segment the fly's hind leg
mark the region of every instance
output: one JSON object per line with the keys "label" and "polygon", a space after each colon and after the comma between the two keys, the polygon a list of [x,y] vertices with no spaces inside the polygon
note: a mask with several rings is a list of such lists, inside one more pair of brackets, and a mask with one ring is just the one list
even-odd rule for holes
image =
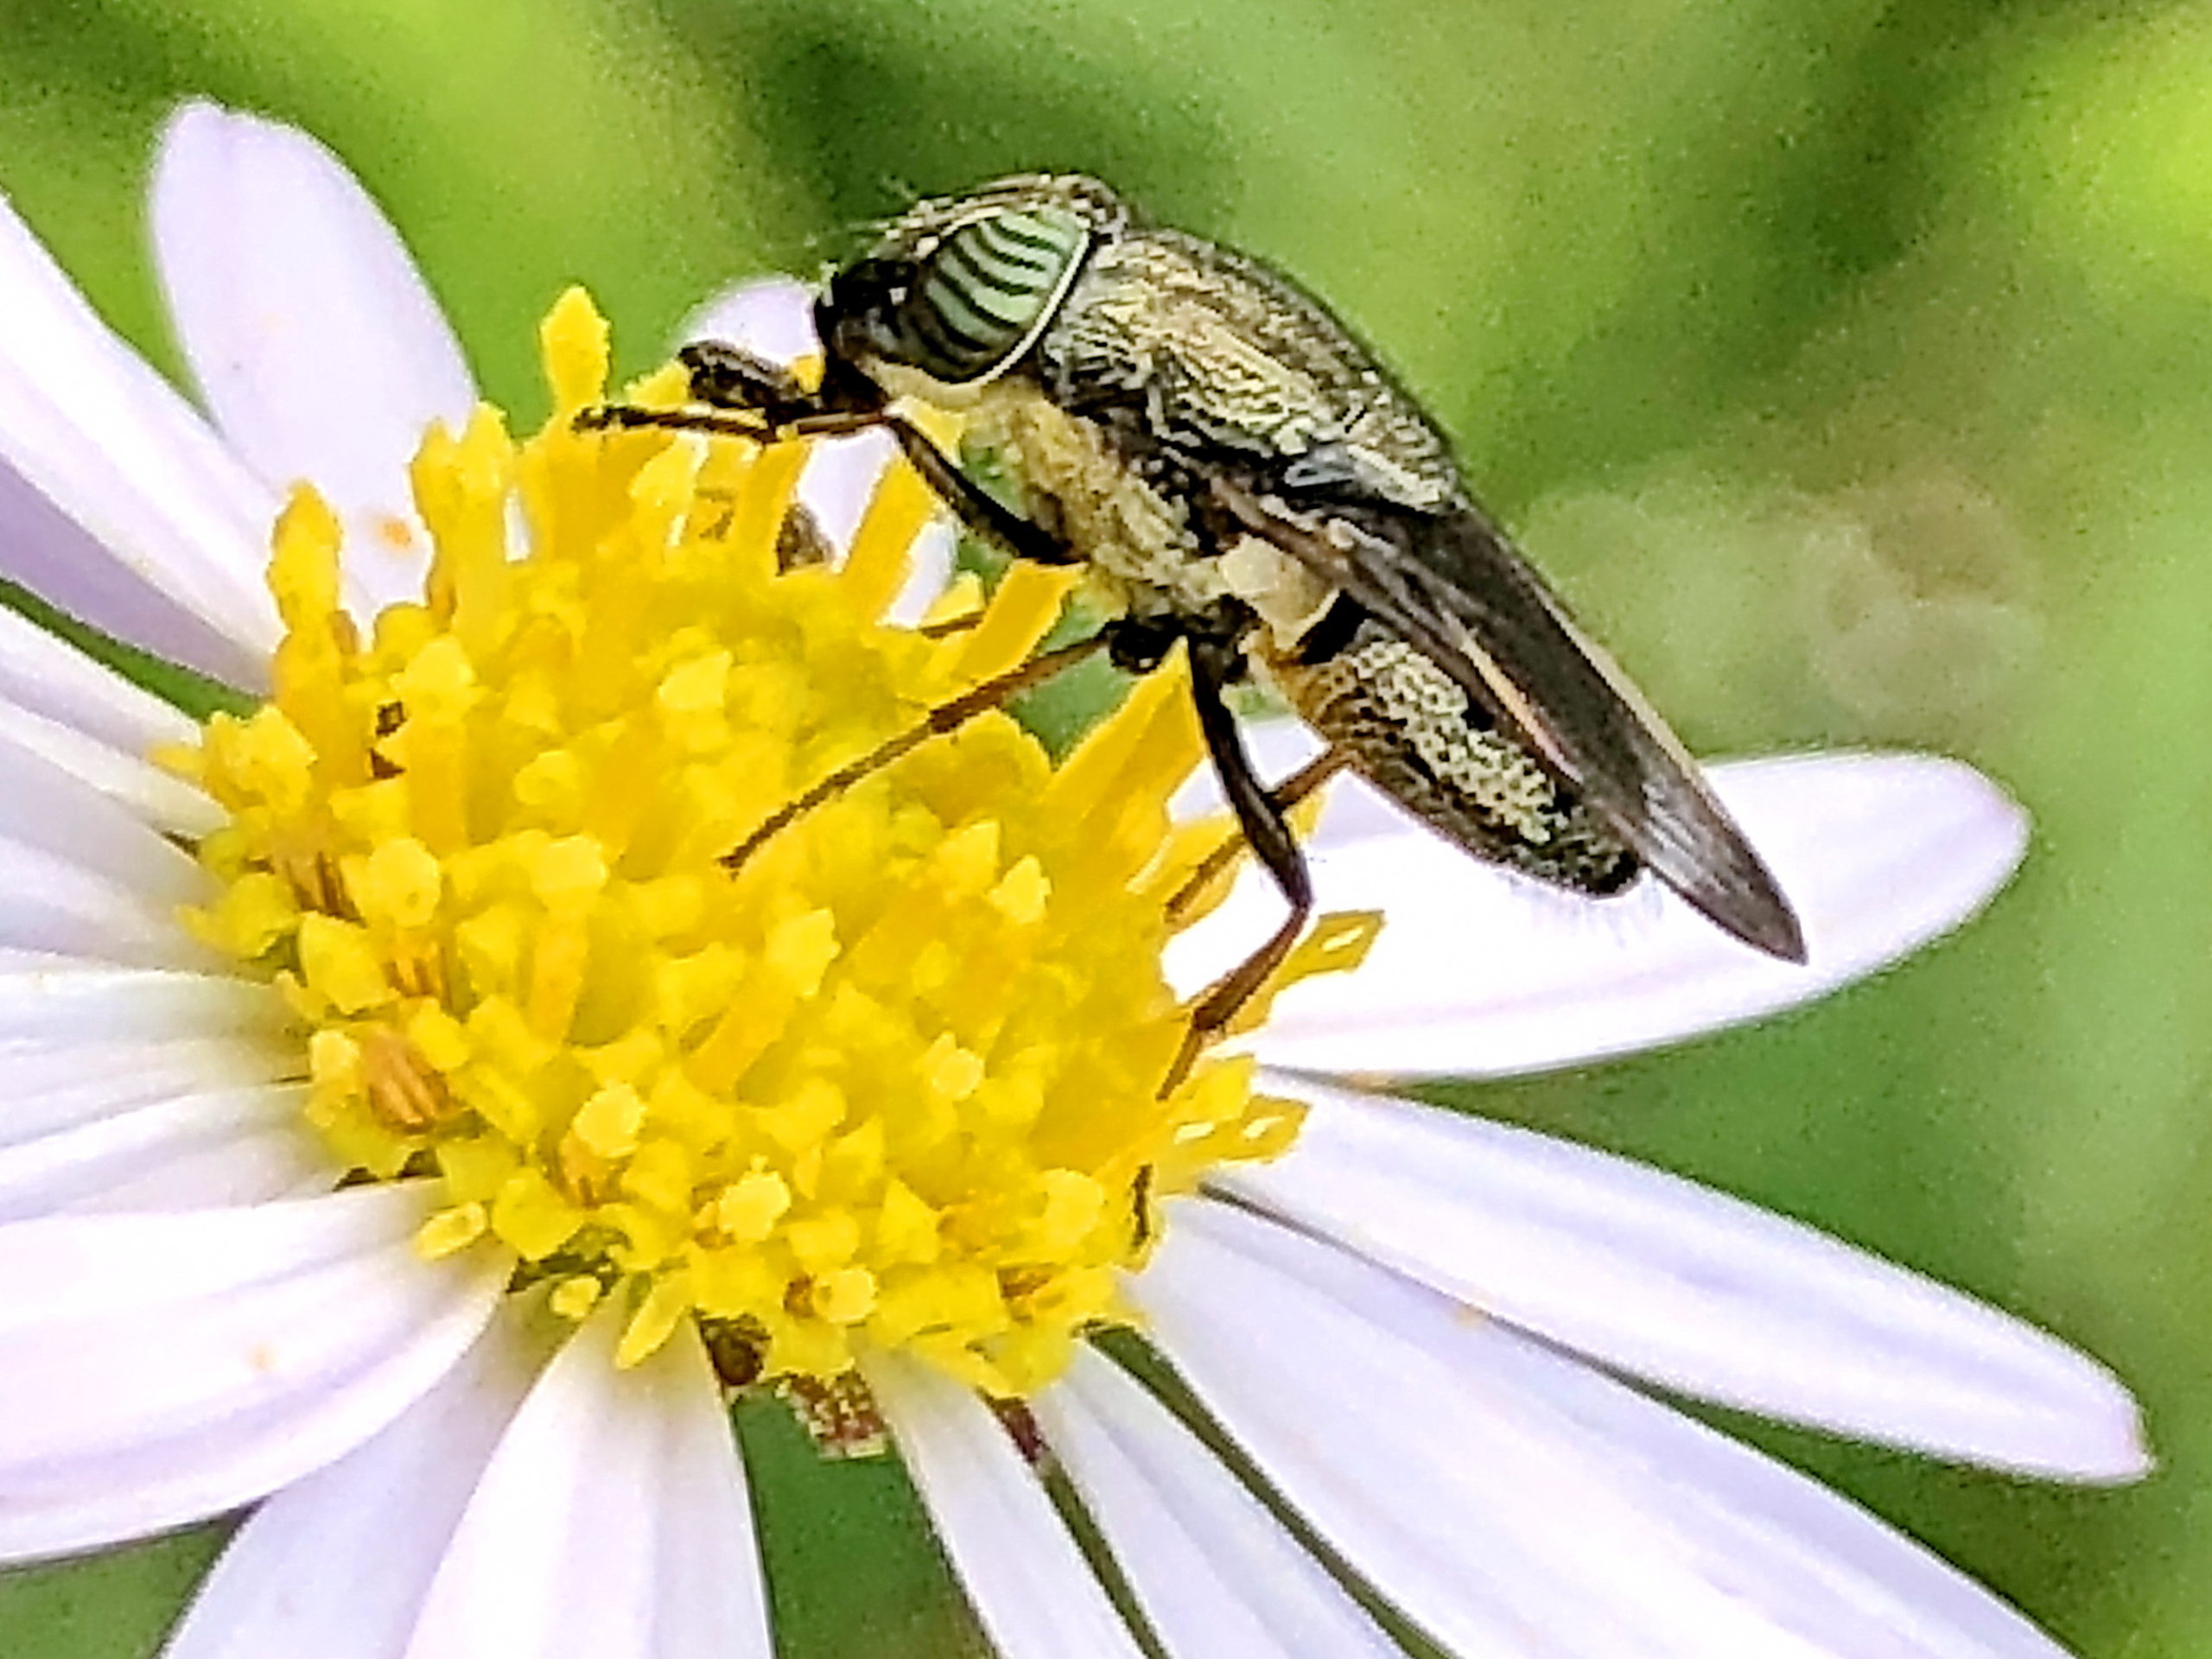
{"label": "fly's hind leg", "polygon": [[[1200,898],[1247,849],[1248,841],[1241,829],[1228,836],[1205,856],[1168,900],[1166,909],[1170,925],[1181,924]],[[1268,791],[1276,812],[1285,814],[1348,766],[1351,758],[1345,751],[1333,747],[1324,750]]]}
{"label": "fly's hind leg", "polygon": [[1281,805],[1254,770],[1224,694],[1240,664],[1235,644],[1216,639],[1192,638],[1188,645],[1194,703],[1208,751],[1244,839],[1273,878],[1289,906],[1289,912],[1275,932],[1243,962],[1206,989],[1192,1009],[1184,1041],[1160,1090],[1163,1097],[1179,1085],[1205,1047],[1230,1024],[1240,1009],[1262,988],[1294,950],[1313,910],[1314,898],[1307,862]]}

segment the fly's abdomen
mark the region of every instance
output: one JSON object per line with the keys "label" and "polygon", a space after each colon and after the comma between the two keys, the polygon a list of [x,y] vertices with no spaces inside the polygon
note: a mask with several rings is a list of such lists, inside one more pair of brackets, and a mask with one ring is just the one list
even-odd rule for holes
{"label": "fly's abdomen", "polygon": [[1641,868],[1634,855],[1525,749],[1507,737],[1454,680],[1421,652],[1370,619],[1362,620],[1344,644],[1314,662],[1295,656],[1271,657],[1267,665],[1271,677],[1301,718],[1349,757],[1351,766],[1393,800],[1471,855],[1573,891],[1600,896],[1618,892],[1633,881]]}

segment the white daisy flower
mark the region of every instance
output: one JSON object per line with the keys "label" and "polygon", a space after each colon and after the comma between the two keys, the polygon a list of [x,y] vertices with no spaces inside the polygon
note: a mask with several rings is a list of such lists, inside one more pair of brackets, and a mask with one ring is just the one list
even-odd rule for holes
{"label": "white daisy flower", "polygon": [[[818,1408],[880,1407],[984,1625],[1008,1659],[1140,1651],[1036,1473],[1056,1458],[1166,1652],[1195,1656],[1394,1651],[1305,1539],[1318,1537],[1412,1625],[1457,1654],[2037,1655],[2056,1650],[2021,1617],[1841,1497],[1669,1409],[1651,1386],[1954,1459],[2068,1480],[2126,1480],[2145,1467],[2132,1402],[2093,1361],[1957,1294],[1688,1183],[1535,1135],[1318,1081],[1315,1072],[1503,1074],[1644,1048],[1806,1001],[1956,925],[2006,878],[2024,845],[2018,810],[1967,769],[1916,757],[1811,757],[1713,772],[1804,916],[1812,969],[1756,957],[1660,896],[1622,922],[1570,919],[1345,790],[1313,839],[1324,897],[1389,912],[1325,919],[1258,1024],[1160,1098],[1186,994],[1253,932],[1244,888],[1168,946],[1167,903],[1220,831],[1171,821],[1166,800],[1198,755],[1186,699],[1160,674],[1057,768],[1006,719],[985,718],[804,817],[734,873],[719,856],[808,779],[1032,650],[1065,591],[1059,573],[1017,570],[963,629],[889,629],[931,503],[909,474],[817,487],[842,560],[784,572],[777,552],[804,451],[575,433],[568,416],[603,395],[604,330],[575,296],[546,324],[555,422],[519,444],[489,415],[397,239],[337,162],[295,132],[195,105],[165,135],[153,213],[164,279],[213,425],[110,335],[13,213],[0,213],[0,568],[67,612],[261,699],[200,726],[6,613],[0,638],[0,1562],[65,1556],[255,1504],[169,1644],[170,1659],[771,1653],[771,1635],[726,1389],[775,1378]],[[1090,1334],[1136,1325],[1308,1530],[1294,1531]],[[1010,1437],[984,1396],[1026,1401],[1034,1445]]]}

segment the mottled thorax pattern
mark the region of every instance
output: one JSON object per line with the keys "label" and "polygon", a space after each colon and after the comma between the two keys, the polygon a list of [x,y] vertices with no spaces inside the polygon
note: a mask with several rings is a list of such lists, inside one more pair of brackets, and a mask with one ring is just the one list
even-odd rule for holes
{"label": "mottled thorax pattern", "polygon": [[1263,472],[1300,461],[1354,478],[1384,499],[1417,509],[1436,510],[1462,499],[1462,487],[1446,443],[1409,398],[1338,323],[1300,289],[1256,263],[1180,232],[1135,232],[1097,249],[1056,325],[1039,340],[1038,375],[1059,402],[1075,407],[1111,398],[1117,389],[1146,387],[1160,440],[1247,454]]}

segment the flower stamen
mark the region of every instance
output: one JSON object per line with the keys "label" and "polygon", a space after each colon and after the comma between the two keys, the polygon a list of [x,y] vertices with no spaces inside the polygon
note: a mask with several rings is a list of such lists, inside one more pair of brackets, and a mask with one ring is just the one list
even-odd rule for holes
{"label": "flower stamen", "polygon": [[[777,1378],[838,1419],[857,1344],[908,1349],[993,1395],[1021,1395],[1053,1376],[1085,1326],[1128,1317],[1116,1283],[1157,1243],[1162,1198],[1191,1190],[1215,1161],[1272,1156],[1295,1134],[1298,1108],[1252,1093],[1249,1061],[1205,1057],[1163,1091],[1190,1017],[1159,972],[1170,905],[1201,859],[1166,803],[1200,754],[1189,697],[1173,670],[1152,677],[1059,767],[997,705],[1030,669],[1073,578],[1018,565],[990,595],[958,583],[925,632],[883,624],[932,499],[903,462],[885,474],[842,566],[817,556],[791,495],[807,448],[572,428],[605,395],[605,326],[572,294],[544,328],[556,414],[537,436],[512,442],[493,412],[425,439],[413,472],[434,554],[423,594],[358,629],[339,606],[337,516],[303,489],[279,522],[270,579],[287,626],[267,706],[211,721],[191,769],[230,817],[198,849],[222,894],[191,918],[199,933],[263,974],[306,1033],[309,1117],[353,1179],[435,1176],[445,1196],[419,1241],[426,1254],[500,1248],[556,1316],[580,1320],[612,1297],[623,1311],[617,1363],[637,1363],[690,1320],[732,1385]],[[1299,955],[1261,993],[1343,958]],[[668,398],[666,376],[628,393]]]}

